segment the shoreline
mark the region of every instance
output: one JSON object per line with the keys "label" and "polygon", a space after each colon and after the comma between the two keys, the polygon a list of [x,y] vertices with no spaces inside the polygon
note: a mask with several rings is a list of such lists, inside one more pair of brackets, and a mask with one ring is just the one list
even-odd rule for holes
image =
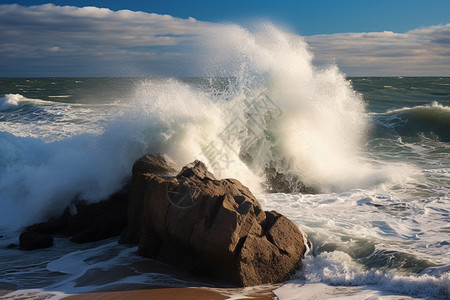
{"label": "shoreline", "polygon": [[157,288],[155,289],[144,289],[123,291],[107,292],[99,292],[87,293],[72,295],[62,298],[66,300],[86,300],[121,299],[133,299],[137,300],[152,299],[178,299],[193,300],[197,299],[200,300],[204,299],[221,300],[228,298],[219,293],[200,288]]}
{"label": "shoreline", "polygon": [[167,287],[161,288],[135,289],[103,292],[91,292],[76,294],[66,294],[56,291],[48,291],[35,289],[27,290],[0,290],[0,297],[3,299],[33,299],[40,296],[45,298],[54,299],[77,300],[93,300],[126,299],[142,300],[147,299],[173,299],[196,300],[213,300],[238,299],[271,300],[277,298],[273,292],[280,285],[272,285],[268,286],[259,286],[244,288],[219,288],[197,287],[177,287],[171,288]]}
{"label": "shoreline", "polygon": [[261,291],[248,293],[239,292],[234,289],[229,290],[225,289],[220,289],[191,287],[183,288],[163,288],[151,289],[135,290],[111,292],[98,292],[72,295],[61,299],[68,300],[86,300],[121,299],[173,299],[196,300],[205,300],[210,299],[210,300],[239,299],[248,299],[269,300],[275,299],[276,295],[272,293],[272,290]]}

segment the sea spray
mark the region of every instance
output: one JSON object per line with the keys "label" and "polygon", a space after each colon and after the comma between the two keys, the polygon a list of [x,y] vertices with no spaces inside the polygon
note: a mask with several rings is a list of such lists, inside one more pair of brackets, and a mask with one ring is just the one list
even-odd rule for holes
{"label": "sea spray", "polygon": [[1,195],[0,210],[2,214],[0,221],[0,229],[16,229],[60,214],[65,207],[76,197],[90,201],[98,201],[104,199],[116,190],[121,188],[135,158],[145,153],[145,145],[140,143],[123,127],[121,132],[110,132],[97,136],[89,134],[80,135],[60,141],[47,143],[35,138],[26,138],[16,137],[7,133],[0,133],[0,157],[2,161],[1,169],[0,184]]}
{"label": "sea spray", "polygon": [[[258,177],[241,161],[237,155],[221,145],[215,144],[217,137],[227,124],[226,111],[223,107],[224,103],[213,99],[214,97],[210,94],[173,79],[157,81],[153,80],[144,81],[137,90],[135,106],[139,107],[139,112],[133,112],[143,119],[147,127],[146,131],[151,131],[155,134],[149,142],[149,150],[153,153],[164,153],[172,160],[179,169],[188,163],[198,159],[208,162],[211,169],[216,172],[217,176],[222,178],[226,177],[245,178],[248,185],[256,191],[260,190]],[[211,148],[217,149],[221,152],[226,151],[226,166],[218,168],[213,159],[225,159],[225,156],[211,159]]]}
{"label": "sea spray", "polygon": [[[362,154],[369,123],[361,95],[355,92],[342,73],[334,66],[320,68],[313,65],[311,52],[301,37],[281,30],[269,24],[264,24],[251,31],[232,25],[214,26],[214,35],[204,36],[204,43],[199,44],[203,53],[210,53],[198,62],[212,78],[187,81],[172,79],[147,79],[135,84],[135,92],[126,94],[120,101],[99,98],[97,103],[81,99],[78,103],[70,103],[70,98],[58,98],[61,102],[33,100],[20,96],[8,96],[1,101],[7,106],[1,125],[0,174],[1,208],[5,216],[0,222],[0,227],[17,228],[57,214],[75,197],[93,201],[101,200],[120,188],[130,174],[132,162],[147,152],[166,154],[179,168],[195,159],[204,160],[218,178],[233,177],[239,179],[256,193],[263,191],[261,184],[267,183],[267,172],[284,174],[288,191],[298,191],[304,182],[318,191],[343,190],[358,187],[368,187],[392,180],[391,172],[371,167]],[[16,215],[24,216],[17,220]]]}
{"label": "sea spray", "polygon": [[[238,153],[238,157],[251,167],[253,172],[263,179],[265,170],[270,167],[290,178],[297,178],[319,191],[344,190],[352,188],[373,186],[391,179],[390,173],[374,169],[362,154],[370,125],[370,121],[365,111],[365,105],[361,95],[353,90],[350,84],[335,66],[317,67],[313,65],[313,56],[308,49],[307,45],[301,37],[283,31],[270,24],[263,24],[252,32],[237,26],[223,26],[222,34],[211,37],[205,47],[209,47],[215,55],[209,57],[211,61],[208,65],[214,66],[212,73],[222,72],[235,78],[226,109],[232,113],[226,124],[233,124],[233,150]],[[256,109],[261,114],[261,105],[252,105],[262,98],[267,99],[264,108],[266,114],[258,119],[253,118]],[[241,145],[236,145],[236,138],[240,141]]]}

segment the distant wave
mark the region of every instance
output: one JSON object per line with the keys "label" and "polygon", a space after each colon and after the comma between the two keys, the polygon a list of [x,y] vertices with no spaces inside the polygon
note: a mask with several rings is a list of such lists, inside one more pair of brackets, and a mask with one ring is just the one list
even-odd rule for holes
{"label": "distant wave", "polygon": [[0,111],[4,111],[18,106],[20,101],[26,98],[19,94],[8,94],[3,97],[0,98]]}
{"label": "distant wave", "polygon": [[388,115],[386,116],[393,115],[403,113],[408,113],[414,115],[419,115],[426,116],[431,114],[435,114],[437,116],[445,116],[450,117],[450,107],[445,106],[435,101],[431,103],[432,104],[410,107],[406,107],[399,109],[389,110],[388,112],[381,114],[384,115]]}
{"label": "distant wave", "polygon": [[5,96],[0,98],[0,111],[5,111],[16,108],[21,105],[25,103],[30,104],[39,104],[41,105],[47,103],[52,104],[50,103],[54,103],[50,101],[46,101],[38,99],[34,99],[28,98],[20,94],[6,94]]}
{"label": "distant wave", "polygon": [[70,95],[55,95],[53,96],[51,95],[47,97],[52,98],[68,98],[72,96]]}
{"label": "distant wave", "polygon": [[432,102],[431,104],[411,107],[406,107],[399,109],[391,110],[384,113],[374,114],[375,120],[382,124],[383,126],[390,127],[402,136],[415,136],[423,134],[430,135],[435,135],[440,140],[444,142],[450,142],[450,107],[441,104],[437,102]]}

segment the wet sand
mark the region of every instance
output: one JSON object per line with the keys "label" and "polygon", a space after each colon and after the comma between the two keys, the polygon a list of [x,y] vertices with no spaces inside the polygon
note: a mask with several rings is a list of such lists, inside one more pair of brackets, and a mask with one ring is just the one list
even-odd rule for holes
{"label": "wet sand", "polygon": [[[167,300],[172,299],[195,300],[213,300],[236,299],[273,300],[275,296],[272,292],[278,285],[276,286],[261,286],[250,288],[201,288],[197,287],[169,288],[163,288],[141,289],[121,291],[103,292],[94,292],[63,296],[59,299],[72,300],[111,300],[131,299],[136,300],[144,299]],[[18,291],[6,290],[0,290],[0,297],[5,296],[5,299],[35,299],[40,294],[44,299],[48,296],[54,294],[51,292],[44,292],[32,291],[8,296],[9,293]]]}
{"label": "wet sand", "polygon": [[[199,277],[177,269],[172,266],[150,259],[142,259],[131,263],[114,266],[104,269],[94,269],[73,280],[77,287],[98,286],[96,291],[94,287],[92,292],[73,294],[63,289],[59,291],[53,290],[47,290],[43,287],[34,287],[28,290],[17,290],[13,287],[9,288],[5,286],[5,290],[0,290],[0,299],[47,299],[52,296],[61,299],[77,300],[82,299],[90,300],[105,299],[158,299],[169,300],[173,299],[194,300],[209,299],[213,300],[230,299],[256,299],[267,300],[276,298],[272,292],[282,284],[265,285],[243,288],[230,287],[229,285],[212,278]],[[131,283],[120,283],[121,279],[136,275],[154,273],[168,276],[168,281],[155,282],[155,285],[145,284],[141,282]]]}
{"label": "wet sand", "polygon": [[164,288],[160,289],[155,289],[137,290],[125,291],[109,292],[89,293],[81,294],[65,297],[64,300],[105,300],[109,299],[113,300],[124,299],[142,300],[147,299],[172,299],[195,300],[201,300],[205,299],[218,300],[227,299],[228,297],[216,292],[200,288]]}

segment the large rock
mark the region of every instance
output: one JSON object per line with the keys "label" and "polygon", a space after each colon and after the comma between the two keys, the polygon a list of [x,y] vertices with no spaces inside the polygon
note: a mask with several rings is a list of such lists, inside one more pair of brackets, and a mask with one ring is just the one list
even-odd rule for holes
{"label": "large rock", "polygon": [[53,245],[53,237],[49,235],[45,234],[41,234],[36,232],[32,232],[26,231],[21,234],[19,238],[20,244],[20,249],[25,250],[32,250],[36,249],[47,248]]}
{"label": "large rock", "polygon": [[[283,216],[275,212],[264,212],[260,205],[248,188],[235,179],[217,180],[206,168],[202,162],[196,161],[187,166],[176,176],[170,176],[172,167],[157,174],[152,174],[149,168],[141,168],[145,163],[138,161],[133,168],[133,176],[132,189],[129,195],[129,223],[134,222],[125,236],[137,239],[138,245],[138,255],[157,259],[195,273],[209,276],[214,275],[236,285],[247,286],[286,281],[301,265],[301,259],[306,249],[304,237],[296,225]],[[133,236],[133,232],[139,232],[139,237]],[[133,192],[133,187],[139,188]]]}
{"label": "large rock", "polygon": [[164,156],[159,154],[154,154],[150,155],[147,155],[137,160],[132,167],[132,180],[130,186],[128,197],[128,207],[127,211],[128,221],[128,229],[122,235],[120,239],[120,243],[138,244],[142,225],[142,214],[144,207],[143,199],[146,192],[147,182],[145,174],[152,174],[162,176],[168,176],[176,173],[176,171],[173,167],[169,165]]}

